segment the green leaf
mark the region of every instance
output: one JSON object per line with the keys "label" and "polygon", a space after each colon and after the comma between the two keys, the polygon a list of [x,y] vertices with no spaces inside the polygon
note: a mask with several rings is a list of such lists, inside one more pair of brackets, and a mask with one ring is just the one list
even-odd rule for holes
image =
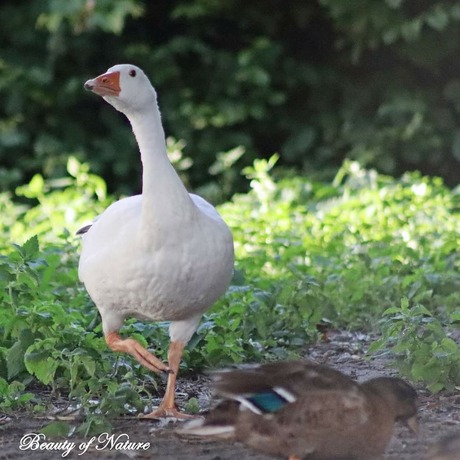
{"label": "green leaf", "polygon": [[438,393],[439,392],[445,388],[445,386],[444,384],[440,382],[435,382],[437,383],[429,384],[428,386],[429,390],[434,394]]}
{"label": "green leaf", "polygon": [[25,369],[24,358],[25,351],[27,350],[27,347],[24,348],[23,344],[18,340],[10,349],[7,355],[7,365],[8,379],[11,380],[17,375]]}
{"label": "green leaf", "polygon": [[195,414],[199,413],[200,409],[198,401],[198,399],[194,397],[191,397],[187,402],[184,408],[187,413],[191,414]]}
{"label": "green leaf", "polygon": [[7,365],[8,379],[11,380],[12,379],[21,372],[26,369],[24,362],[24,356],[28,347],[34,342],[34,337],[32,333],[28,330],[25,329],[20,332],[19,339],[13,345],[9,350],[7,354]]}
{"label": "green leaf", "polygon": [[34,235],[34,236],[27,240],[22,246],[14,244],[14,245],[24,260],[28,260],[31,259],[38,254],[39,250],[39,246],[38,239],[37,235]]}
{"label": "green leaf", "polygon": [[7,395],[9,389],[9,385],[7,381],[4,379],[0,377],[0,394],[3,398],[4,397]]}
{"label": "green leaf", "polygon": [[94,435],[98,435],[102,433],[111,433],[113,427],[110,421],[105,417],[94,415],[89,417],[77,428],[76,432],[86,437]]}
{"label": "green leaf", "polygon": [[377,351],[382,349],[386,344],[387,343],[386,340],[382,339],[378,340],[376,340],[372,342],[368,348],[367,353],[370,354],[374,353]]}
{"label": "green leaf", "polygon": [[44,435],[49,438],[60,437],[68,437],[71,430],[71,426],[68,422],[60,421],[54,421],[40,429],[40,433],[46,434]]}
{"label": "green leaf", "polygon": [[398,307],[391,307],[385,310],[384,309],[383,315],[386,316],[394,314],[402,312],[400,311],[402,310]]}
{"label": "green leaf", "polygon": [[85,357],[81,356],[80,359],[86,371],[91,377],[94,376],[96,369],[96,363],[92,358],[88,356]]}
{"label": "green leaf", "polygon": [[449,17],[445,9],[439,4],[427,15],[426,20],[427,24],[431,26],[434,29],[438,31],[442,31],[447,25],[449,21]]}
{"label": "green leaf", "polygon": [[28,192],[29,192],[26,196],[30,198],[34,198],[40,196],[44,191],[44,181],[43,176],[39,174],[35,174],[29,183],[29,188]]}
{"label": "green leaf", "polygon": [[58,367],[58,363],[55,359],[51,357],[48,350],[34,351],[37,347],[35,343],[27,349],[24,360],[28,372],[36,376],[38,380],[44,384],[50,384],[54,377],[56,371]]}
{"label": "green leaf", "polygon": [[67,170],[69,174],[75,178],[79,176],[80,171],[82,168],[82,164],[73,156],[69,156],[68,160],[67,161]]}

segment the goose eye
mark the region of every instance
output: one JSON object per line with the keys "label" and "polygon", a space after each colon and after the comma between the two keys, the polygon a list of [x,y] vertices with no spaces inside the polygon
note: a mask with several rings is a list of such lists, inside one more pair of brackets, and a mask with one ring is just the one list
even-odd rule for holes
{"label": "goose eye", "polygon": [[129,74],[131,77],[135,77],[136,75],[136,70],[133,69],[129,71]]}

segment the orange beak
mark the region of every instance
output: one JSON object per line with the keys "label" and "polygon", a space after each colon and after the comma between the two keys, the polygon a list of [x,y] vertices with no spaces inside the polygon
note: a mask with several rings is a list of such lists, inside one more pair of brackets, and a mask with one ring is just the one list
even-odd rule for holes
{"label": "orange beak", "polygon": [[84,84],[84,88],[91,91],[100,96],[119,96],[121,91],[120,84],[120,72],[116,71],[114,72],[106,73],[99,76],[93,79],[89,80]]}

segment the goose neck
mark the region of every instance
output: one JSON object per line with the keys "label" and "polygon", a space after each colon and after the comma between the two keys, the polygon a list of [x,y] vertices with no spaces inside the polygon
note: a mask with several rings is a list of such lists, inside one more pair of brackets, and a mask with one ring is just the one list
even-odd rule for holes
{"label": "goose neck", "polygon": [[143,168],[142,187],[143,203],[142,208],[143,220],[151,222],[152,219],[164,219],[190,208],[192,204],[190,197],[182,182],[171,164],[167,155],[164,130],[162,126],[160,112],[155,105],[154,109],[141,113],[137,113],[128,117],[130,121],[139,147]]}

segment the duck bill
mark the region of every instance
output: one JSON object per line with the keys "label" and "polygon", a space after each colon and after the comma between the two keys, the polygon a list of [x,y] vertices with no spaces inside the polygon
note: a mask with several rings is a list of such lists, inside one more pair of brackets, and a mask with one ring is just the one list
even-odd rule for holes
{"label": "duck bill", "polygon": [[120,72],[116,71],[103,74],[93,79],[88,80],[84,85],[85,89],[89,90],[98,95],[103,97],[106,96],[119,96],[121,91],[120,84]]}
{"label": "duck bill", "polygon": [[419,425],[417,417],[415,415],[405,420],[404,423],[409,429],[412,433],[418,436],[419,432]]}

